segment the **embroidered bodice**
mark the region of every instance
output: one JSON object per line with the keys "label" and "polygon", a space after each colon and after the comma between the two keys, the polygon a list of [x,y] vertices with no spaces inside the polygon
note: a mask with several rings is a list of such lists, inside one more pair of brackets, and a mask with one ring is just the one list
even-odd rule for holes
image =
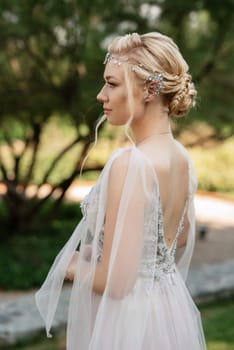
{"label": "embroidered bodice", "polygon": [[[184,219],[186,208],[186,204],[176,233],[172,244],[168,247],[165,240],[163,225],[163,215],[161,205],[159,205],[157,214],[154,212],[155,208],[152,202],[152,209],[146,214],[147,218],[144,227],[147,233],[147,238],[144,243],[144,251],[150,251],[150,256],[157,246],[155,257],[155,261],[149,261],[146,259],[141,261],[140,270],[141,277],[147,277],[153,274],[155,280],[160,280],[164,277],[172,278],[171,274],[176,270],[175,258],[177,242],[179,236],[183,230],[184,226]],[[94,192],[85,197],[80,206],[83,214],[83,218],[86,219],[87,213],[91,211],[93,214],[96,212],[98,204],[97,197],[97,192],[94,187]],[[104,224],[101,230],[100,229],[97,245],[97,262],[100,262],[102,257],[104,236]],[[93,232],[89,231],[87,235],[85,244],[90,245],[94,238]],[[158,201],[160,204],[160,197]],[[143,255],[147,257],[147,254]]]}
{"label": "embroidered bodice", "polygon": [[174,239],[170,247],[168,247],[165,241],[165,239],[163,227],[163,216],[162,211],[160,206],[159,210],[158,225],[158,234],[157,251],[157,255],[155,273],[155,279],[159,280],[160,279],[166,274],[170,274],[174,272],[175,272],[175,256],[176,252],[177,242],[179,236],[183,230],[184,226],[184,224],[185,208],[184,210]]}

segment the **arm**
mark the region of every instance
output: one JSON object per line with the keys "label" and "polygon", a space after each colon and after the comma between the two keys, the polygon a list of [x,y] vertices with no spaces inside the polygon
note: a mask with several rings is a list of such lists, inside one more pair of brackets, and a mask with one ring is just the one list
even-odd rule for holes
{"label": "arm", "polygon": [[[95,293],[100,294],[104,292],[109,296],[113,298],[121,298],[127,295],[131,291],[135,284],[139,271],[140,262],[143,254],[148,254],[142,250],[143,248],[145,229],[145,215],[147,208],[151,208],[153,195],[152,186],[155,185],[152,168],[147,166],[139,155],[126,151],[113,161],[108,178],[105,212],[104,235],[103,247],[101,261],[95,265],[94,275],[92,283],[92,288]],[[82,261],[84,269],[87,263]],[[85,274],[83,268],[82,275]]]}
{"label": "arm", "polygon": [[[104,236],[103,249],[101,262],[97,263],[93,284],[93,291],[98,294],[103,294],[105,289],[108,271],[109,259],[110,257],[113,238],[118,211],[119,205],[124,184],[124,180],[126,176],[127,170],[127,161],[126,156],[122,161],[119,159],[115,161],[111,169],[108,186],[107,197],[107,207],[105,219]],[[73,281],[76,269],[77,262],[78,258],[78,252],[75,252],[72,258],[66,273],[66,280]]]}
{"label": "arm", "polygon": [[110,172],[108,187],[106,213],[104,231],[104,240],[102,260],[97,266],[93,286],[93,290],[97,293],[102,294],[105,288],[108,295],[114,298],[121,298],[127,295],[132,290],[138,274],[143,245],[145,212],[148,203],[150,203],[152,192],[152,175],[151,170],[148,172],[141,159],[137,158],[129,159],[129,153],[126,152],[118,158],[114,162]]}

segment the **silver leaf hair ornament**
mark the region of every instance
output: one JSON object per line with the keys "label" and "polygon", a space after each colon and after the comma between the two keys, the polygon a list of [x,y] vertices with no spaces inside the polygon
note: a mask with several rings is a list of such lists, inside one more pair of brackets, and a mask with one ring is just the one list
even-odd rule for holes
{"label": "silver leaf hair ornament", "polygon": [[156,87],[155,85],[154,90],[155,95],[159,95],[163,88],[163,83],[164,77],[162,73],[154,73],[148,77],[146,81],[146,83],[156,83]]}
{"label": "silver leaf hair ornament", "polygon": [[[111,61],[119,66],[122,64],[120,63],[128,63],[133,66],[131,71],[136,72],[136,69],[133,67],[138,67],[145,70],[149,72],[151,71],[152,73],[152,70],[146,67],[141,63],[140,64],[136,64],[131,62],[126,58],[121,57],[113,55],[112,54],[108,52],[106,55],[103,63],[104,65]],[[146,83],[156,83],[154,89],[154,93],[155,95],[159,95],[163,88],[163,83],[164,77],[162,73],[157,73],[153,71],[153,73],[146,79]]]}

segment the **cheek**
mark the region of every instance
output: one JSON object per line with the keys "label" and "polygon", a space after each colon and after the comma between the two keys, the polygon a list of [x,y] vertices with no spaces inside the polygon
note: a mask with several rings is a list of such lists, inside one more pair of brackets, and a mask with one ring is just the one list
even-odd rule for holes
{"label": "cheek", "polygon": [[143,103],[141,98],[134,97],[132,104],[133,103],[132,107],[130,104],[128,107],[128,115],[133,114],[133,119],[138,119],[142,117],[144,115],[145,111],[145,104]]}
{"label": "cheek", "polygon": [[127,94],[125,93],[121,93],[116,97],[114,102],[115,106],[116,113],[117,111],[122,115],[126,115],[126,113],[129,117],[130,111],[129,104]]}
{"label": "cheek", "polygon": [[110,124],[118,126],[125,125],[129,119],[130,115],[130,112],[128,107],[127,100],[123,100],[125,99],[122,100],[118,100],[118,103],[116,100],[116,104],[114,107],[112,104],[113,110],[107,115],[107,119]]}

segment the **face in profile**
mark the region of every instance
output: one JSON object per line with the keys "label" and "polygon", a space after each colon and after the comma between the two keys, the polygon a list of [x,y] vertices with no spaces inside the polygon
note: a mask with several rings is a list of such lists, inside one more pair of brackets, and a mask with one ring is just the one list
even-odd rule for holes
{"label": "face in profile", "polygon": [[[115,125],[122,125],[126,124],[129,119],[131,115],[131,111],[129,103],[128,91],[125,79],[124,69],[123,66],[126,63],[121,63],[121,66],[111,61],[109,61],[106,65],[104,73],[104,79],[105,83],[103,87],[97,96],[98,101],[103,104],[103,112],[107,119],[110,124]],[[133,98],[135,110],[139,112],[139,108],[137,106],[140,100],[136,93],[134,93]]]}

